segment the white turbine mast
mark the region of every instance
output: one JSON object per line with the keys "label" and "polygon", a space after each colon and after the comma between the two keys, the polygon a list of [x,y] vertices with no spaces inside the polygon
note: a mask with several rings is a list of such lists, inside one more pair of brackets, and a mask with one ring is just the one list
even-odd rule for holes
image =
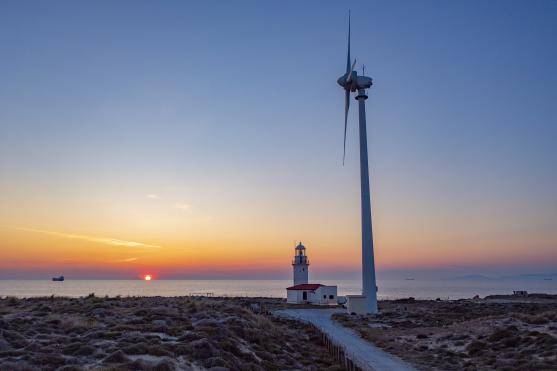
{"label": "white turbine mast", "polygon": [[344,136],[343,157],[343,166],[345,162],[347,121],[350,103],[350,96],[351,92],[357,92],[356,99],[359,105],[359,131],[360,153],[361,207],[362,241],[362,295],[348,296],[348,311],[364,314],[378,314],[377,297],[377,290],[375,270],[373,238],[372,231],[371,206],[367,144],[365,101],[368,97],[364,91],[372,86],[372,78],[365,76],[359,76],[355,70],[356,60],[351,61],[350,50],[350,12],[349,14],[348,45],[346,67],[346,73],[337,80],[338,84],[345,90]]}

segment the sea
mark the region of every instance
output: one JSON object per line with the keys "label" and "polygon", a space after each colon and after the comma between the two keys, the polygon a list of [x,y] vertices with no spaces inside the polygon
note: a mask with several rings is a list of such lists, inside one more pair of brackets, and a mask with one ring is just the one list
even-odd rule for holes
{"label": "sea", "polygon": [[[68,279],[63,282],[55,282],[48,280],[0,280],[0,297],[34,297],[49,296],[82,297],[93,293],[97,296],[169,296],[206,295],[230,297],[273,297],[282,298],[286,297],[285,288],[293,285],[291,280],[154,280],[150,281],[136,280],[76,280]],[[515,290],[525,290],[531,293],[557,294],[557,280],[508,279],[500,280],[424,280],[393,279],[378,281],[378,296],[382,299],[395,299],[413,297],[417,299],[456,299],[471,298],[477,295],[481,297],[496,294],[511,294]],[[338,285],[338,296],[361,293],[361,281],[351,280],[340,280],[336,281],[319,281],[324,284]]]}

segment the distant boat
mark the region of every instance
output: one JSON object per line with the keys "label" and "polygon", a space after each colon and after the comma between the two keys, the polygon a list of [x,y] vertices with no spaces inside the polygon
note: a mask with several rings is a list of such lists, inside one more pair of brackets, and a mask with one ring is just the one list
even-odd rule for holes
{"label": "distant boat", "polygon": [[544,278],[544,280],[549,281],[553,280],[551,279],[553,278]]}
{"label": "distant boat", "polygon": [[405,280],[409,280],[412,281],[416,279],[412,278],[405,278]]}
{"label": "distant boat", "polygon": [[65,280],[64,276],[63,275],[58,277],[54,277],[53,276],[52,281],[58,281],[60,282]]}

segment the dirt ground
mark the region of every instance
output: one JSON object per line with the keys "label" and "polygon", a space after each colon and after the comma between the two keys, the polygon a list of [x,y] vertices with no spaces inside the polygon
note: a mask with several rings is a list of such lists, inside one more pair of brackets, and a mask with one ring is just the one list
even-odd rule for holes
{"label": "dirt ground", "polygon": [[435,370],[557,370],[557,300],[553,298],[521,300],[501,296],[478,300],[436,301],[425,301],[409,299],[380,302],[380,316],[361,316],[345,314],[335,314],[334,319],[346,326],[354,329],[365,339],[415,365],[418,369]]}

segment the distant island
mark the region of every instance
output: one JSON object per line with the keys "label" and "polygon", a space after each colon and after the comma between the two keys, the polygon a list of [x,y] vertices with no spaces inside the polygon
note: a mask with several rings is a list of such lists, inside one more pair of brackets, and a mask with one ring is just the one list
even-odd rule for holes
{"label": "distant island", "polygon": [[550,274],[525,274],[515,275],[493,276],[489,276],[477,274],[459,276],[451,278],[453,280],[490,280],[488,281],[497,280],[543,280],[552,280],[557,279],[557,273]]}

